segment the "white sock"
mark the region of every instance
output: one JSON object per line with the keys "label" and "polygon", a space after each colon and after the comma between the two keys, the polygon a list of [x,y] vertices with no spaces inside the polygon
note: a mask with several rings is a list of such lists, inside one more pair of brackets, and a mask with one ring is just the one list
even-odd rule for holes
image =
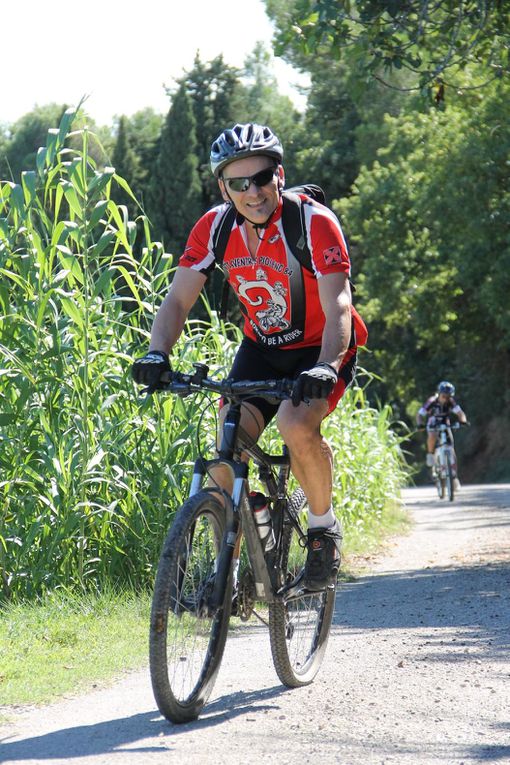
{"label": "white sock", "polygon": [[308,525],[309,529],[324,528],[329,528],[333,527],[336,521],[336,516],[331,505],[329,509],[324,515],[316,515],[312,513],[308,509]]}

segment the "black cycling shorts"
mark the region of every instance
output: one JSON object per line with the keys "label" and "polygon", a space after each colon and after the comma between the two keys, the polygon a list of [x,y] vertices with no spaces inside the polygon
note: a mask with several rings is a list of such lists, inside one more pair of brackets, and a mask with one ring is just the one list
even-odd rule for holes
{"label": "black cycling shorts", "polygon": [[[244,338],[238,350],[228,377],[232,380],[250,380],[254,381],[287,378],[294,379],[302,372],[313,367],[317,361],[321,350],[320,346],[314,346],[295,349],[281,350],[263,348],[248,338]],[[348,349],[339,372],[339,379],[328,399],[329,405],[328,414],[334,409],[347,388],[353,380],[356,372],[357,348],[353,346]],[[263,416],[265,427],[272,419],[280,406],[257,396],[247,396],[245,400],[256,406]]]}

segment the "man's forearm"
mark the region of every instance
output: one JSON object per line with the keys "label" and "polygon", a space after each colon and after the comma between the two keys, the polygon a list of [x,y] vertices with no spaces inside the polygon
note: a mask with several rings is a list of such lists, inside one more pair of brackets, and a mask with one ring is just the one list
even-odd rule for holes
{"label": "man's forearm", "polygon": [[170,291],[166,296],[157,313],[154,322],[151,333],[150,350],[159,350],[169,354],[179,338],[182,332],[185,322],[187,313],[185,311],[175,299]]}
{"label": "man's forearm", "polygon": [[325,362],[331,365],[338,371],[341,365],[343,358],[349,347],[351,335],[351,326],[352,318],[349,304],[339,305],[339,310],[332,315],[327,319],[323,334],[321,352],[320,351],[319,361]]}

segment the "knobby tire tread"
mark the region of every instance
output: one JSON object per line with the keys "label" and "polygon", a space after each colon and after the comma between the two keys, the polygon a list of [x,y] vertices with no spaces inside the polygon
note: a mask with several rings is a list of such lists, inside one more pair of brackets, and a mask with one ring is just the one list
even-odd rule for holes
{"label": "knobby tire tread", "polygon": [[210,514],[218,525],[220,545],[225,527],[224,512],[219,502],[212,497],[210,493],[202,491],[188,499],[176,513],[164,543],[158,567],[152,603],[150,630],[150,672],[154,694],[160,713],[174,723],[183,723],[197,719],[212,690],[223,655],[227,636],[231,608],[232,586],[232,576],[228,579],[223,606],[219,610],[213,622],[209,639],[209,648],[200,679],[192,694],[184,701],[177,699],[172,690],[168,676],[167,655],[167,630],[168,614],[171,598],[173,572],[185,546],[187,536],[194,523],[205,513]]}

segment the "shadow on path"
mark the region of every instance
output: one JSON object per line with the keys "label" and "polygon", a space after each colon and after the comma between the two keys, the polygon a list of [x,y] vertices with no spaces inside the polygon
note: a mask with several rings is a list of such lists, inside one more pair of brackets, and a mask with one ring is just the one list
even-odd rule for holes
{"label": "shadow on path", "polygon": [[[246,714],[279,708],[276,704],[266,703],[288,691],[281,685],[247,693],[238,692],[224,695],[206,706],[204,714],[199,720],[186,724],[174,725],[161,717],[157,711],[136,714],[128,717],[113,719],[88,725],[82,725],[51,732],[19,741],[11,741],[7,738],[0,739],[0,763],[13,762],[32,759],[37,761],[117,754],[123,751],[144,753],[167,752],[172,750],[172,737],[193,730],[199,730],[223,723],[227,720]],[[153,745],[154,738],[160,737],[161,745]],[[151,738],[150,742],[144,745],[143,740]]]}

